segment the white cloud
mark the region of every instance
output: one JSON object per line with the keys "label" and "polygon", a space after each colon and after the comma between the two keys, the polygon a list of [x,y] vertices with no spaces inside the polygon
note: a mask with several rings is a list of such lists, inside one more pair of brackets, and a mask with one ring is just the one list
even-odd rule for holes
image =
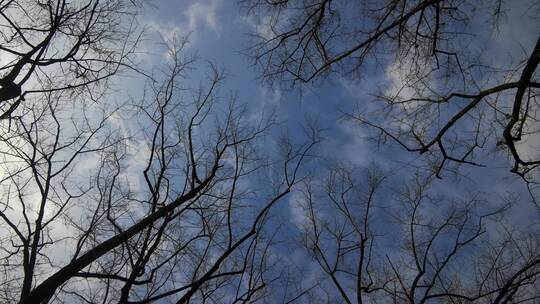
{"label": "white cloud", "polygon": [[[151,21],[146,23],[146,25],[150,30],[158,33],[165,42],[170,42],[178,36],[183,36],[184,32],[180,26],[180,25],[174,22],[170,21],[166,22],[161,22]],[[150,43],[154,43],[157,41],[153,41]],[[189,30],[186,34],[185,35],[189,34]]]}
{"label": "white cloud", "polygon": [[[181,14],[177,14],[175,19],[157,19],[154,17],[143,18],[142,22],[147,31],[148,37],[152,39],[143,40],[140,44],[138,55],[140,60],[150,65],[154,65],[154,61],[158,61],[169,58],[168,50],[160,44],[160,40],[165,43],[178,42],[184,39],[188,39],[190,43],[186,46],[189,48],[195,46],[204,32],[204,37],[210,37],[212,34],[218,38],[220,34],[220,29],[218,25],[217,12],[222,0],[210,0],[208,1],[196,1],[186,6],[187,8],[183,9]],[[157,33],[158,39],[153,38]]]}
{"label": "white cloud", "polygon": [[210,31],[219,36],[219,29],[216,16],[216,12],[220,5],[221,0],[212,0],[210,1],[197,1],[189,5],[183,12],[178,19],[170,20],[150,20],[145,23],[147,27],[161,35],[165,42],[169,42],[178,37],[189,37],[191,42],[195,43],[200,32],[206,31]]}
{"label": "white cloud", "polygon": [[216,19],[216,11],[218,7],[220,0],[214,0],[207,3],[196,2],[190,5],[185,14],[188,20],[187,25],[187,29],[191,32],[195,32],[202,27],[212,30],[214,33],[219,34]]}
{"label": "white cloud", "polygon": [[288,204],[290,216],[290,220],[297,228],[302,229],[308,224],[308,219],[305,212],[304,206],[306,206],[306,202],[303,194],[299,191],[293,191],[289,197]]}
{"label": "white cloud", "polygon": [[16,56],[10,53],[6,52],[0,52],[0,67],[3,67],[7,65],[17,58],[16,57]]}
{"label": "white cloud", "polygon": [[241,16],[236,20],[247,24],[248,27],[254,32],[261,37],[265,39],[271,39],[274,35],[274,34],[270,25],[271,20],[269,15],[258,18],[252,15],[247,16]]}
{"label": "white cloud", "polygon": [[325,155],[330,155],[349,162],[355,166],[363,166],[367,164],[368,160],[372,158],[369,154],[369,148],[368,143],[366,140],[366,135],[363,130],[352,123],[344,122],[337,125],[337,127],[342,136],[330,137],[329,139],[329,143],[325,148]]}
{"label": "white cloud", "polygon": [[387,66],[386,71],[386,75],[388,79],[391,83],[387,90],[385,90],[385,94],[389,96],[396,97],[400,99],[409,99],[415,96],[415,91],[408,86],[408,82],[411,72],[408,68],[412,64],[405,64],[395,61]]}
{"label": "white cloud", "polygon": [[259,96],[260,94],[260,99],[263,103],[275,106],[279,105],[281,101],[282,94],[281,90],[277,89],[273,89],[268,87],[259,87],[258,90]]}

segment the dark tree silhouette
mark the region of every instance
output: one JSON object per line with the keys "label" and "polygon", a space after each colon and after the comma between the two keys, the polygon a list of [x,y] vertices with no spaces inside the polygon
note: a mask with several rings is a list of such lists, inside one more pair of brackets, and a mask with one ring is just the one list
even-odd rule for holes
{"label": "dark tree silhouette", "polygon": [[[515,5],[501,1],[444,1],[440,0],[402,1],[330,1],[326,0],[298,1],[294,0],[274,1],[247,0],[242,2],[251,12],[265,16],[259,31],[253,34],[253,43],[248,51],[261,72],[262,78],[273,84],[282,84],[290,88],[304,83],[317,84],[333,75],[361,81],[371,77],[378,77],[375,70],[386,70],[398,83],[383,85],[379,91],[371,91],[379,102],[376,110],[367,112],[362,104],[357,112],[348,113],[349,117],[379,132],[379,140],[391,139],[407,150],[431,156],[437,176],[449,163],[483,165],[482,156],[495,150],[504,150],[511,160],[511,171],[534,183],[540,157],[530,145],[537,134],[538,91],[540,87],[537,68],[540,61],[540,39],[538,35],[529,43],[532,47],[521,54],[510,54],[513,59],[501,61],[482,45],[502,26],[512,24],[518,18],[530,18],[537,27],[540,9],[535,1],[526,1]],[[511,9],[518,12],[507,14]]]}
{"label": "dark tree silhouette", "polygon": [[419,177],[397,188],[392,196],[384,184],[388,177],[375,169],[368,170],[363,179],[349,169],[338,167],[330,170],[327,179],[306,182],[297,203],[304,212],[304,221],[301,226],[302,244],[321,270],[318,286],[307,291],[322,302],[365,303],[536,303],[540,297],[538,286],[540,282],[540,260],[538,239],[528,232],[519,231],[507,225],[507,211],[512,203],[486,208],[486,203],[475,196],[465,202],[436,194],[430,187],[432,180]]}
{"label": "dark tree silhouette", "polygon": [[[163,299],[180,303],[221,299],[228,302],[247,302],[261,297],[272,279],[267,272],[272,263],[268,251],[271,238],[263,228],[270,209],[288,193],[299,178],[299,167],[317,140],[316,135],[306,145],[294,146],[286,139],[282,140],[280,158],[263,156],[256,146],[262,144],[268,130],[274,124],[273,117],[261,117],[253,124],[248,122],[246,110],[232,98],[229,104],[219,102],[218,92],[224,73],[213,66],[207,82],[196,89],[187,89],[181,82],[193,63],[192,58],[182,55],[182,43],[169,49],[170,65],[163,69],[164,75],[149,83],[143,101],[111,109],[105,105],[73,105],[71,95],[63,90],[48,91],[22,105],[25,115],[13,119],[2,128],[2,211],[2,301],[24,304],[53,302],[148,303]],[[134,115],[140,119],[140,130],[122,131],[122,115]],[[272,182],[264,184],[264,175],[273,172]],[[266,187],[257,192],[252,187]],[[261,182],[251,186],[249,180]],[[134,166],[133,161],[145,164]]]}
{"label": "dark tree silhouette", "polygon": [[86,94],[97,97],[106,80],[121,68],[136,66],[130,61],[139,37],[135,32],[134,18],[138,8],[135,2],[121,0],[91,1],[49,1],[27,0],[20,1],[2,0],[0,4],[0,58],[0,119],[9,118],[23,101],[30,96],[53,91],[68,90],[73,94]]}
{"label": "dark tree silhouette", "polygon": [[[345,81],[369,90],[371,101],[359,96],[357,110],[346,111],[345,117],[372,131],[367,135],[378,144],[393,142],[407,151],[422,154],[432,175],[440,177],[464,166],[486,166],[485,157],[496,152],[506,158],[492,165],[496,166],[509,159],[511,170],[525,181],[534,201],[540,160],[535,144],[538,133],[538,110],[540,39],[534,28],[526,29],[533,37],[522,52],[512,54],[502,61],[486,45],[498,32],[499,28],[517,23],[515,18],[530,18],[532,26],[538,27],[539,5],[535,2],[425,0],[412,1],[392,0],[387,1],[287,0],[280,1],[246,0],[241,2],[259,22],[247,52],[266,83],[285,90]],[[305,286],[302,296],[332,303],[532,303],[539,300],[538,288],[539,280],[538,232],[535,224],[521,232],[515,218],[508,218],[508,209],[521,208],[517,197],[502,208],[482,200],[480,195],[458,200],[430,189],[431,178],[418,178],[407,183],[392,197],[381,183],[390,175],[372,171],[363,180],[344,163],[336,168],[330,168],[327,179],[317,179],[305,184],[298,204],[304,212],[304,221],[301,227],[303,245],[320,269],[321,275],[315,287]],[[373,78],[380,82],[379,88],[362,87],[362,82]]]}
{"label": "dark tree silhouette", "polygon": [[[220,93],[226,72],[212,64],[198,86],[190,78],[196,59],[185,55],[185,41],[167,40],[163,63],[149,74],[138,69],[135,57],[141,35],[136,21],[142,2],[118,0],[0,0],[0,295],[0,302],[25,304],[38,303],[241,303],[272,302],[281,291],[287,304],[297,301],[359,303],[534,303],[540,299],[540,249],[536,227],[521,231],[510,212],[520,198],[510,198],[503,205],[474,195],[441,195],[431,186],[455,165],[483,166],[482,156],[497,150],[510,159],[512,172],[525,179],[533,197],[540,157],[531,146],[538,131],[538,66],[540,62],[540,39],[536,38],[517,59],[496,65],[485,58],[489,51],[478,47],[488,33],[504,23],[506,7],[504,1],[430,0],[347,1],[331,0],[246,0],[241,2],[264,21],[249,50],[267,82],[288,87],[321,83],[335,76],[362,81],[377,67],[396,75],[392,84],[385,78],[371,105],[345,114],[348,118],[375,131],[371,136],[382,142],[390,139],[408,151],[425,155],[432,171],[390,188],[390,174],[378,169],[365,170],[363,179],[348,165],[303,169],[321,138],[316,127],[306,128],[306,142],[294,142],[285,135],[275,140],[272,131],[280,120],[270,113],[251,113],[247,105]],[[297,279],[306,273],[283,272],[283,263],[274,252],[276,226],[271,224],[271,210],[293,191],[301,214],[297,221],[303,251],[319,270],[315,283],[305,286]],[[145,79],[141,96],[114,94],[109,83],[125,68]],[[538,4],[531,3],[526,14],[538,16]],[[477,19],[487,27],[474,29]]]}

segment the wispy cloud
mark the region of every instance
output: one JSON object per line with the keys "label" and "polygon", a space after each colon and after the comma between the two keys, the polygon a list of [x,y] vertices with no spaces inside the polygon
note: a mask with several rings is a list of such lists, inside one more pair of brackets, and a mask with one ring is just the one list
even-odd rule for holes
{"label": "wispy cloud", "polygon": [[221,0],[212,0],[208,1],[195,1],[182,10],[184,12],[178,15],[178,18],[166,20],[149,20],[145,22],[146,26],[151,30],[160,34],[163,39],[167,42],[171,41],[179,36],[182,37],[189,37],[192,44],[196,43],[198,39],[202,36],[201,33],[211,32],[218,36],[220,32],[217,19],[217,11],[221,3]]}

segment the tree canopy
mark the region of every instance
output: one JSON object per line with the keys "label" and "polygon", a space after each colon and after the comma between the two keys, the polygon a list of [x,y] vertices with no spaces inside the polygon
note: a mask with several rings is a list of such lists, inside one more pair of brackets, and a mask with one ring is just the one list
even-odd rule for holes
{"label": "tree canopy", "polygon": [[[540,47],[540,5],[534,1],[402,0],[373,1],[317,0],[240,0],[234,7],[217,0],[183,3],[112,0],[0,0],[0,302],[11,303],[508,303],[536,303],[540,298],[540,207],[537,190],[540,155],[537,148]],[[235,75],[226,68],[238,62],[202,61],[194,48],[220,41],[220,47],[210,50],[223,56],[230,46],[222,41],[233,37],[246,43],[241,55],[253,62],[251,70],[259,79],[255,92],[246,81],[252,74]],[[151,21],[149,13],[162,7],[159,18],[182,13],[187,21],[178,26]],[[511,29],[522,34],[523,45],[507,45],[498,38]],[[340,129],[351,133],[344,144],[336,144]],[[363,163],[342,156],[367,153]],[[363,150],[347,143],[358,137]],[[354,87],[352,97],[344,98],[346,87]],[[212,35],[205,33],[201,22],[206,22]],[[320,98],[325,105],[308,108]],[[221,12],[210,11],[221,4]],[[241,27],[248,30],[224,32]]]}

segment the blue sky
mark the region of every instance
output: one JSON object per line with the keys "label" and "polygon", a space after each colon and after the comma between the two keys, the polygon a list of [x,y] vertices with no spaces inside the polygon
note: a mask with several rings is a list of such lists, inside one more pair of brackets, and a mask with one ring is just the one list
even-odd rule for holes
{"label": "blue sky", "polygon": [[[363,130],[343,121],[343,113],[359,107],[369,106],[373,98],[369,95],[381,89],[389,90],[400,78],[390,66],[369,66],[363,79],[355,80],[333,75],[321,86],[305,86],[301,95],[297,90],[288,91],[270,87],[258,80],[258,74],[245,53],[250,41],[249,34],[261,30],[263,21],[254,16],[247,16],[245,11],[235,1],[215,0],[187,1],[155,0],[145,10],[139,24],[147,28],[146,40],[142,45],[142,51],[148,50],[142,61],[149,67],[163,63],[163,50],[156,46],[156,39],[170,39],[174,37],[188,37],[190,42],[187,49],[187,53],[196,54],[200,58],[196,69],[189,77],[188,81],[198,84],[205,73],[205,62],[210,61],[226,69],[228,77],[222,92],[232,92],[238,95],[240,101],[246,103],[256,112],[262,109],[276,109],[278,118],[291,133],[301,137],[302,124],[307,120],[316,120],[324,131],[328,144],[321,147],[323,153],[359,166],[364,166],[374,162],[384,166],[389,161],[398,161],[415,159],[419,156],[400,152],[400,148],[388,145],[379,150],[365,140],[367,130]],[[538,34],[538,20],[534,20],[527,11],[530,7],[530,1],[513,1],[503,16],[498,32],[491,35],[482,35],[477,43],[468,44],[471,49],[487,50],[483,57],[501,68],[515,64],[522,60],[531,49]],[[480,13],[473,21],[474,25],[473,31],[484,32],[491,26]],[[484,170],[493,170],[504,166],[501,162]],[[506,167],[500,170],[507,171]]]}
{"label": "blue sky", "polygon": [[[188,37],[190,42],[186,51],[199,57],[197,68],[189,76],[187,82],[196,85],[204,76],[206,60],[226,69],[228,77],[221,91],[237,94],[240,101],[247,104],[254,113],[274,109],[281,124],[280,130],[286,130],[296,141],[303,138],[303,125],[308,121],[316,121],[323,132],[325,140],[319,148],[319,153],[324,159],[321,163],[339,161],[351,168],[356,168],[360,176],[363,169],[374,164],[388,170],[393,169],[392,187],[398,187],[414,174],[410,165],[421,163],[419,155],[406,153],[396,145],[377,146],[364,137],[369,131],[358,127],[343,119],[343,114],[356,108],[368,106],[372,99],[370,95],[380,89],[391,89],[400,76],[388,66],[368,67],[362,80],[354,80],[334,75],[321,85],[304,87],[301,93],[297,90],[289,91],[270,87],[258,80],[258,73],[244,53],[249,44],[249,33],[261,29],[261,21],[252,16],[248,16],[234,1],[218,0],[186,1],[154,0],[140,20],[140,25],[147,28],[146,37],[141,46],[145,53],[139,57],[148,68],[166,61],[162,48],[156,44],[156,39],[170,40],[174,37]],[[526,227],[538,220],[538,213],[531,205],[522,183],[514,176],[510,174],[508,164],[503,157],[491,155],[482,160],[489,165],[485,168],[462,168],[463,177],[455,179],[450,176],[433,184],[435,191],[457,198],[466,198],[471,195],[482,194],[490,204],[500,205],[503,198],[511,194],[519,196],[521,204],[510,212],[511,221]],[[472,49],[482,50],[494,65],[515,64],[530,51],[538,35],[538,22],[527,16],[528,1],[516,1],[505,16],[499,32],[469,45]],[[295,226],[301,218],[301,211],[295,205],[298,195],[294,193],[275,210],[276,222],[282,224],[280,238],[286,242],[294,242]],[[288,247],[279,247],[283,256],[288,256],[293,263],[316,276],[317,268],[298,247]],[[475,29],[481,32],[489,26],[481,15],[475,22]],[[324,170],[309,168],[318,174],[324,174]],[[389,196],[382,194],[381,200]]]}
{"label": "blue sky", "polygon": [[[385,75],[378,75],[363,82],[360,89],[357,84],[344,79],[331,79],[325,86],[305,88],[301,95],[298,91],[284,91],[277,88],[271,88],[259,81],[257,72],[245,54],[249,41],[249,33],[257,29],[261,21],[249,15],[232,1],[213,0],[209,1],[153,1],[154,7],[147,10],[140,24],[148,26],[147,37],[154,39],[156,33],[167,39],[176,35],[189,38],[190,43],[187,51],[197,54],[200,59],[197,70],[191,78],[196,84],[204,71],[205,61],[211,61],[226,69],[228,76],[225,90],[238,94],[240,102],[248,103],[256,112],[260,109],[276,109],[278,118],[288,126],[289,131],[293,133],[300,129],[305,120],[316,119],[330,136],[333,146],[341,146],[346,148],[332,151],[333,155],[336,151],[355,163],[362,164],[366,159],[363,140],[357,136],[357,130],[353,130],[340,120],[343,116],[341,111],[351,110],[359,98],[368,98],[366,88],[372,87],[384,80]],[[158,51],[149,47],[150,51],[154,55],[147,58],[150,65],[160,61]]]}
{"label": "blue sky", "polygon": [[[199,59],[180,79],[187,90],[175,90],[174,110],[167,122],[162,141],[185,139],[185,114],[192,114],[191,95],[207,83],[210,62],[225,70],[227,76],[218,93],[221,102],[234,95],[249,111],[245,124],[255,126],[261,114],[274,112],[278,124],[261,141],[254,141],[263,156],[260,175],[248,175],[237,187],[250,193],[235,202],[239,228],[252,223],[253,215],[275,189],[274,157],[278,159],[279,137],[285,133],[295,145],[307,141],[306,129],[311,123],[320,130],[323,139],[301,171],[302,180],[292,192],[272,208],[270,220],[265,225],[267,236],[273,235],[275,243],[270,249],[272,258],[280,260],[270,272],[278,278],[270,289],[269,304],[295,296],[294,284],[287,286],[287,273],[300,288],[307,289],[320,281],[320,288],[312,292],[314,296],[328,296],[330,303],[340,302],[335,288],[309,253],[303,246],[310,241],[309,236],[301,241],[302,231],[310,229],[305,189],[310,186],[314,189],[316,217],[328,230],[321,243],[331,257],[335,256],[331,229],[347,231],[353,226],[329,197],[325,182],[338,174],[328,169],[339,167],[350,171],[351,181],[361,190],[346,197],[358,221],[364,211],[369,169],[377,168],[388,176],[380,192],[376,192],[369,229],[375,235],[377,260],[388,269],[387,258],[400,263],[408,277],[416,271],[408,265],[411,261],[407,225],[400,221],[410,213],[411,200],[399,199],[398,190],[414,190],[412,184],[430,174],[437,165],[428,163],[426,155],[405,152],[398,144],[388,142],[380,145],[372,139],[376,132],[345,118],[344,113],[369,112],[380,107],[373,93],[398,94],[407,75],[408,57],[403,65],[395,64],[393,54],[380,54],[380,61],[367,60],[362,68],[362,78],[332,74],[320,82],[292,89],[279,86],[272,87],[260,80],[260,74],[249,58],[250,32],[266,33],[264,14],[250,15],[234,0],[149,0],[136,20],[144,35],[134,56],[142,69],[159,79],[160,73],[171,62],[163,43],[184,39],[190,40],[183,52]],[[83,154],[73,169],[72,186],[80,190],[79,182],[91,188],[110,183],[107,174],[116,173],[122,185],[109,191],[119,194],[119,212],[126,208],[125,224],[129,225],[144,215],[145,209],[130,206],[143,206],[135,199],[125,201],[123,189],[133,190],[134,196],[148,190],[143,173],[151,154],[149,140],[155,124],[141,111],[131,111],[138,102],[152,109],[156,104],[151,94],[161,96],[142,75],[127,70],[112,81],[114,90],[99,102],[72,104],[72,96],[61,98],[65,119],[76,118],[60,131],[67,141],[79,130],[78,123],[90,130],[113,106],[120,105],[123,109],[112,116],[96,145],[110,133],[125,139],[125,145],[115,145],[103,152]],[[496,220],[486,224],[488,236],[483,240],[490,244],[505,239],[504,229],[519,230],[521,236],[529,234],[534,238],[524,238],[534,244],[540,232],[540,208],[534,206],[523,182],[510,172],[511,162],[505,153],[496,153],[494,143],[501,132],[494,131],[478,159],[485,167],[460,166],[457,175],[445,170],[442,179],[433,179],[428,192],[434,199],[422,206],[422,227],[433,227],[455,208],[462,208],[472,197],[479,198],[471,208],[481,215],[513,201],[504,221]],[[540,7],[531,6],[531,0],[500,1],[506,8],[495,31],[483,9],[473,13],[467,29],[472,35],[464,35],[455,43],[471,54],[480,54],[483,62],[501,71],[512,67],[519,71],[540,33],[540,19],[533,19]],[[54,227],[53,236],[66,239],[65,246],[51,246],[52,257],[59,266],[71,259],[68,236],[79,231],[66,229],[71,224],[61,223]],[[429,120],[428,133],[436,129],[462,108],[464,99],[441,106],[443,111]],[[177,190],[187,178],[182,170],[186,159],[180,157],[169,168],[174,180],[171,187]],[[519,77],[519,73],[502,80],[503,72],[476,76],[482,86],[488,87]],[[519,149],[526,155],[540,155],[540,137],[533,133]],[[76,217],[96,214],[83,198],[77,199],[69,213]],[[204,127],[194,129],[203,151],[214,121],[212,116]],[[470,266],[474,252],[466,250],[454,267]],[[357,25],[355,10],[344,12],[345,27]],[[449,233],[434,245],[442,255],[453,235]],[[353,268],[358,264],[355,245],[343,267]],[[505,111],[512,100],[512,92],[500,97],[504,101],[496,105]],[[348,274],[338,274],[353,294],[355,287]],[[334,1],[338,7],[354,8],[357,3],[350,0]],[[393,121],[391,127],[406,129],[407,118]],[[213,109],[218,118],[226,113],[220,102]],[[391,120],[373,114],[369,119],[383,124]],[[47,119],[35,132],[49,134]],[[438,79],[429,79],[433,88],[445,87]],[[109,169],[109,162],[117,153],[123,157]],[[457,125],[456,131],[469,131],[470,124]],[[493,1],[466,1],[482,6]],[[489,128],[504,120],[494,121],[484,123]],[[39,195],[30,185],[27,191],[36,195],[36,203]],[[357,230],[346,235],[356,237],[363,233]],[[17,207],[11,211],[20,218],[22,213]],[[222,159],[226,171],[231,158]],[[314,302],[305,296],[298,303]],[[490,110],[486,103],[482,103],[484,114]],[[183,276],[183,266],[173,275]],[[102,160],[106,173],[100,177]],[[540,130],[536,121],[530,128]],[[450,86],[463,87],[450,80]],[[404,90],[401,94],[406,95],[414,92]],[[0,60],[5,63],[9,55]],[[174,297],[162,303],[174,301]]]}

